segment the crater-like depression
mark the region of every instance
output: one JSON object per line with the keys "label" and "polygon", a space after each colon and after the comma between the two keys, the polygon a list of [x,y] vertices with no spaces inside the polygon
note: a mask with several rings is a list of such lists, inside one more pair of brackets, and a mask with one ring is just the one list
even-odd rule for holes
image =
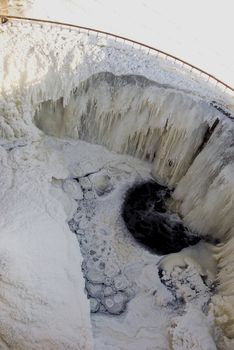
{"label": "crater-like depression", "polygon": [[[220,211],[227,209],[227,202],[222,209],[217,202],[220,198],[213,199],[214,177],[223,177],[221,164],[214,168],[217,163],[217,151],[223,154],[222,165],[228,152],[227,148],[221,152],[222,138],[232,134],[232,121],[206,101],[201,100],[185,91],[179,91],[168,85],[162,85],[138,75],[129,75],[117,76],[111,73],[106,72],[93,75],[74,89],[67,103],[62,98],[54,102],[48,101],[41,103],[35,115],[35,124],[47,134],[57,137],[78,139],[103,145],[113,152],[131,155],[142,160],[141,166],[147,171],[144,175],[138,174],[131,179],[132,170],[125,171],[115,165],[116,170],[100,167],[97,172],[91,167],[84,177],[74,179],[83,191],[82,204],[78,201],[77,213],[69,223],[71,230],[77,234],[84,260],[82,268],[86,283],[86,292],[90,301],[91,313],[107,315],[131,314],[131,305],[137,297],[142,287],[141,283],[145,276],[144,265],[152,268],[150,280],[155,282],[158,278],[166,290],[160,292],[156,286],[150,286],[149,291],[157,304],[164,305],[173,312],[181,313],[189,305],[197,304],[207,315],[212,296],[216,294],[219,287],[217,280],[217,263],[214,257],[214,252],[219,251],[223,235],[219,233],[224,220],[232,226],[232,219],[227,216],[220,221]],[[102,321],[98,317],[97,323],[102,329]],[[128,156],[125,167],[130,165]],[[162,261],[160,255],[167,255]],[[214,191],[218,197],[217,186]],[[102,216],[97,217],[96,210]],[[139,170],[134,165],[134,172]],[[115,171],[120,172],[117,177]],[[155,261],[152,266],[151,259]]]}

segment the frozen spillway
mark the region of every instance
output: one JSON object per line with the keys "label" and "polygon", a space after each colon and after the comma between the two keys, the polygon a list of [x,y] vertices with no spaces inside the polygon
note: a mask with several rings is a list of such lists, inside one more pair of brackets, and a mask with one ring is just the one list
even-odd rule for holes
{"label": "frozen spillway", "polygon": [[[223,349],[231,349],[234,333],[233,285],[234,281],[233,224],[234,197],[233,174],[234,159],[233,154],[233,121],[226,118],[209,104],[215,99],[226,107],[233,102],[215,90],[209,89],[205,83],[189,76],[186,72],[182,73],[168,63],[164,63],[152,56],[107,39],[65,30],[61,31],[56,27],[51,28],[34,26],[8,23],[0,29],[1,60],[0,111],[0,135],[3,140],[13,139],[40,140],[42,132],[59,137],[80,139],[104,145],[116,152],[127,153],[148,161],[152,164],[152,173],[157,179],[175,189],[172,206],[182,215],[187,225],[202,235],[210,235],[221,242],[212,252],[218,263],[217,281],[219,293],[214,297],[211,304],[218,324],[223,328],[224,334]],[[86,329],[89,338],[89,326],[86,311],[82,310],[80,319],[78,311],[76,317],[82,329]],[[68,339],[70,335],[70,325],[73,320],[68,319],[64,331]],[[79,271],[76,283],[77,290],[81,276]],[[58,273],[61,282],[66,278]],[[3,164],[7,167],[7,162],[3,157]],[[65,297],[69,305],[69,293]],[[79,291],[81,301],[84,293]],[[41,273],[41,278],[50,278]],[[4,187],[7,176],[3,176]],[[74,278],[69,276],[67,284]],[[55,310],[57,304],[51,301]],[[60,318],[61,308],[56,316]],[[73,329],[73,337],[77,330]],[[30,199],[26,205],[30,206]]]}

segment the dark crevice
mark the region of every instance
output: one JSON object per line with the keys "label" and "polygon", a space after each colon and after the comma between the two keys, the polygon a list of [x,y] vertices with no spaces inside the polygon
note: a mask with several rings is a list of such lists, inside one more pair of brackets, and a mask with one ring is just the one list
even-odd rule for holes
{"label": "dark crevice", "polygon": [[91,172],[88,173],[82,176],[74,178],[75,181],[80,182],[78,181],[82,178],[86,178],[90,176],[91,175],[99,173],[103,168],[99,168],[98,170]]}
{"label": "dark crevice", "polygon": [[209,141],[211,137],[214,132],[220,121],[219,117],[218,119],[217,117],[214,122],[211,126],[212,127],[208,127],[204,135],[202,143],[200,145],[194,155],[192,160],[191,160],[190,164],[187,169],[187,170],[184,175],[184,177],[194,162],[195,160],[198,156],[203,150]]}
{"label": "dark crevice", "polygon": [[218,103],[218,102],[214,100],[212,101],[211,101],[210,105],[216,109],[220,112],[227,117],[231,119],[234,119],[234,116],[230,113],[232,112],[230,112]]}
{"label": "dark crevice", "polygon": [[200,154],[202,150],[203,150],[210,139],[216,128],[220,121],[219,118],[216,118],[214,122],[211,127],[208,128],[204,136],[203,141],[197,150],[196,155],[195,153],[194,159],[198,156],[199,152]]}

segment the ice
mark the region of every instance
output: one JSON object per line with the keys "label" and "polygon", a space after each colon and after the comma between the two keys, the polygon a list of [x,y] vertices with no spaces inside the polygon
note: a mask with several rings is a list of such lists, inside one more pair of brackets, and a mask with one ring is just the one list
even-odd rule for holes
{"label": "ice", "polygon": [[90,177],[93,184],[95,190],[98,196],[102,196],[106,194],[112,190],[113,188],[112,183],[111,185],[111,180],[110,176],[106,173],[98,173],[97,175],[93,175]]}
{"label": "ice", "polygon": [[80,200],[84,199],[83,198],[83,192],[79,183],[76,181],[72,179],[66,179],[63,183],[63,189],[65,192],[66,193],[75,199]]}
{"label": "ice", "polygon": [[193,350],[197,349],[206,350],[216,350],[217,348],[212,336],[212,331],[211,333],[209,322],[205,321],[204,323],[204,315],[200,312],[192,307],[189,307],[187,311],[185,316],[176,318],[172,320],[172,324],[170,332],[171,336],[171,340],[172,348],[176,350]]}
{"label": "ice", "polygon": [[173,271],[176,266],[183,268],[190,266],[191,267],[195,267],[199,274],[203,277],[207,278],[210,283],[215,280],[216,274],[217,273],[216,269],[216,265],[214,260],[211,255],[215,253],[215,248],[213,245],[203,241],[201,241],[193,246],[188,247],[183,249],[178,253],[169,254],[167,257],[163,258],[161,262],[159,263],[159,267],[164,270],[170,275]]}
{"label": "ice", "polygon": [[[102,73],[93,76],[78,86],[72,95],[65,108],[61,107],[63,101],[59,100],[56,104],[47,102],[41,105],[35,119],[36,124],[46,133],[55,136],[77,138],[107,146],[111,150],[121,153],[127,153],[153,162],[152,174],[171,186],[175,185],[186,172],[203,142],[204,137],[209,127],[209,121],[217,115],[206,103],[192,99],[190,96],[156,84],[140,76],[115,76],[109,73]],[[57,113],[53,115],[54,120],[51,124],[54,107]]]}

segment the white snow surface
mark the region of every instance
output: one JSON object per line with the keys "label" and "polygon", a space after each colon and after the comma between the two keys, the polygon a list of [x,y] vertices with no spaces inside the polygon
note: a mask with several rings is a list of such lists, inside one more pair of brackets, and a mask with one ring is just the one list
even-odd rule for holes
{"label": "white snow surface", "polygon": [[26,141],[22,145],[12,144],[1,145],[0,200],[1,213],[0,226],[1,237],[0,256],[1,277],[0,284],[0,305],[1,311],[0,320],[0,349],[92,349],[92,341],[89,314],[89,306],[84,293],[84,283],[81,272],[81,258],[78,243],[66,224],[66,215],[62,205],[50,192],[53,175],[60,178],[66,177],[67,173],[62,160],[56,157],[56,155],[39,143],[30,143]]}

